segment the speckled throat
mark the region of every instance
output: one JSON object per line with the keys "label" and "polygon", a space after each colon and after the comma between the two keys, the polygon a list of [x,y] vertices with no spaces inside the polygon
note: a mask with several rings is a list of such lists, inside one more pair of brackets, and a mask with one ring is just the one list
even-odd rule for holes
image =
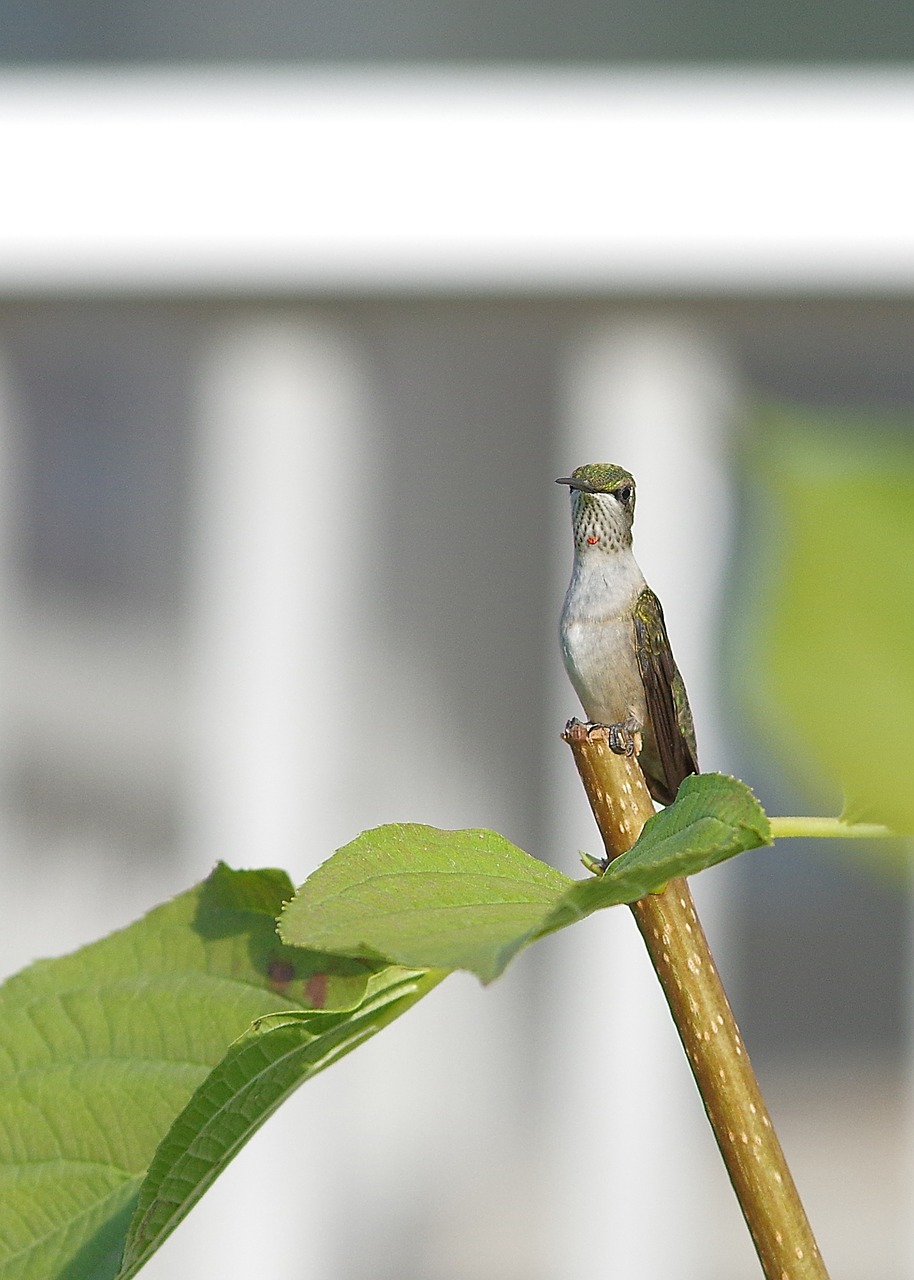
{"label": "speckled throat", "polygon": [[597,549],[606,552],[617,552],[632,547],[631,526],[621,516],[617,502],[608,494],[572,490],[572,521],[576,553]]}

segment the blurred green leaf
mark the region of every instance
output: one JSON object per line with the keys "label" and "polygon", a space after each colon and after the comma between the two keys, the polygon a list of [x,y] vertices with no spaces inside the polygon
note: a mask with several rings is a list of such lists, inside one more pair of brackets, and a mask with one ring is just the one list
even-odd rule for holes
{"label": "blurred green leaf", "polygon": [[183,1108],[233,1041],[258,1017],[293,1006],[347,1009],[361,1002],[376,967],[364,961],[303,953],[280,944],[272,915],[293,890],[284,872],[234,872],[220,866],[207,881],[155,910],[132,925],[70,955],[32,965],[0,987],[0,1275],[3,1280],[108,1280],[115,1275],[141,1183],[157,1146]]}
{"label": "blurred green leaf", "polygon": [[571,881],[546,863],[533,858],[494,832],[483,830],[446,831],[418,824],[392,824],[368,831],[330,857],[305,883],[280,916],[279,933],[287,943],[355,956],[380,957],[408,967],[468,969],[487,982],[497,977]]}
{"label": "blurred green leaf", "polygon": [[357,1008],[344,1013],[327,1014],[290,1011],[260,1017],[234,1044],[193,1095],[158,1148],[140,1192],[117,1280],[128,1280],[143,1266],[257,1129],[299,1085],[358,1046],[426,995],[445,974],[387,968],[370,979],[365,999]]}
{"label": "blurred green leaf", "polygon": [[870,416],[769,408],[761,417],[749,455],[751,479],[759,487],[749,542],[757,556],[746,577],[758,585],[748,614],[749,633],[740,683],[756,716],[793,766],[808,781],[831,776],[843,785],[848,820],[884,822],[898,832],[914,833],[914,445],[914,423],[889,423]]}

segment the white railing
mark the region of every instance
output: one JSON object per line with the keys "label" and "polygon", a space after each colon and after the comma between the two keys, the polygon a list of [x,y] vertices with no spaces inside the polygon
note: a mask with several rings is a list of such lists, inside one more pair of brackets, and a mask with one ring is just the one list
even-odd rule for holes
{"label": "white railing", "polygon": [[4,165],[0,234],[0,288],[8,292],[72,289],[142,292],[339,292],[445,290],[603,292],[908,290],[914,283],[914,215],[908,157],[914,129],[914,77],[898,72],[434,72],[117,72],[5,74],[0,81],[0,124]]}

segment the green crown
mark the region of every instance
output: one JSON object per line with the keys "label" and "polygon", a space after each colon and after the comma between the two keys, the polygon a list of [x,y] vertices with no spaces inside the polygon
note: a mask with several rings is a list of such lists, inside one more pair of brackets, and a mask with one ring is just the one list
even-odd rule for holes
{"label": "green crown", "polygon": [[602,492],[612,492],[624,483],[628,483],[634,487],[634,479],[630,473],[618,465],[605,463],[596,463],[578,466],[572,473],[572,478],[585,481],[597,491]]}

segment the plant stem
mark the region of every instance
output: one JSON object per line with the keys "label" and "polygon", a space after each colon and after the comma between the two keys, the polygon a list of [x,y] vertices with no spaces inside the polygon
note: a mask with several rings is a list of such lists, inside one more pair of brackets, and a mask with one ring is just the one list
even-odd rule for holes
{"label": "plant stem", "polygon": [[[685,879],[674,880],[661,892],[632,903],[631,908],[667,1000],[716,1139],[767,1280],[827,1280],[827,1274],[714,963]],[[587,730],[573,720],[563,735],[571,748],[610,860],[628,850],[654,808],[637,760],[612,753],[605,732]]]}
{"label": "plant stem", "polygon": [[865,823],[847,823],[836,817],[773,817],[769,819],[773,839],[799,837],[848,838],[869,839],[890,837],[896,834],[888,827],[881,824]]}

